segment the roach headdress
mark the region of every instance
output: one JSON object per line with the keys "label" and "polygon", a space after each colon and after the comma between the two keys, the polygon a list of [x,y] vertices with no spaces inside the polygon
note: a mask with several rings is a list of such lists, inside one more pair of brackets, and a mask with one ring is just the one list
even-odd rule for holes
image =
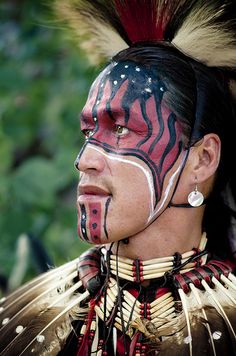
{"label": "roach headdress", "polygon": [[154,42],[165,41],[172,44],[185,54],[209,66],[229,68],[236,68],[236,4],[234,0],[210,0],[206,1],[200,0],[84,0],[56,0],[56,6],[60,16],[66,20],[78,36],[81,45],[93,61],[97,62],[112,57],[125,48],[136,45],[141,42],[149,44]]}

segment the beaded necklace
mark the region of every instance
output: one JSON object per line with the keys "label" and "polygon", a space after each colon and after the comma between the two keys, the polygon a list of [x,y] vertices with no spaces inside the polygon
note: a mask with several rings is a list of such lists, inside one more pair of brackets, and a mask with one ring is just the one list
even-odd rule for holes
{"label": "beaded necklace", "polygon": [[[178,302],[169,287],[161,287],[154,284],[152,296],[143,298],[137,291],[138,287],[143,281],[157,279],[157,281],[163,281],[163,277],[167,273],[179,269],[175,272],[186,272],[194,267],[198,267],[205,264],[207,258],[206,254],[202,256],[207,240],[204,232],[199,245],[199,248],[182,254],[177,253],[173,256],[143,261],[139,259],[133,260],[111,254],[107,254],[104,248],[101,251],[104,260],[104,264],[109,272],[109,277],[106,283],[106,288],[96,297],[95,301],[93,319],[90,330],[91,352],[98,351],[97,355],[105,355],[100,344],[103,340],[98,336],[98,320],[103,321],[108,328],[110,324],[112,328],[113,340],[118,330],[133,339],[136,330],[142,331],[148,338],[150,334],[147,322],[153,327],[158,328],[158,336],[165,335],[167,329],[182,329],[184,322],[184,315],[178,309]],[[80,335],[81,343],[86,329],[86,321]],[[139,343],[137,342],[135,354],[139,355],[138,347]],[[135,295],[132,286],[136,286],[136,293]],[[116,276],[113,279],[112,275]],[[142,345],[143,348],[147,346]]]}
{"label": "beaded necklace", "polygon": [[[102,287],[89,302],[90,311],[79,333],[79,351],[83,350],[88,344],[88,354],[95,354],[99,356],[117,355],[118,344],[120,348],[118,354],[128,355],[128,350],[132,350],[132,355],[139,356],[152,355],[162,349],[168,350],[173,343],[182,347],[180,354],[189,346],[190,354],[192,349],[192,327],[197,334],[196,327],[200,325],[209,335],[206,340],[214,346],[214,337],[218,337],[221,332],[215,331],[214,322],[212,330],[210,325],[213,310],[220,311],[213,316],[223,317],[227,325],[232,330],[231,322],[224,311],[224,307],[230,308],[236,304],[236,278],[232,275],[230,267],[222,261],[212,260],[206,263],[207,256],[205,249],[207,235],[203,234],[199,247],[183,254],[179,254],[161,259],[155,259],[147,261],[135,260],[114,256],[100,248],[97,253],[83,257],[81,266],[92,265],[96,259],[101,263],[104,279]],[[141,282],[148,279],[148,274],[150,281],[149,286],[144,286]],[[83,268],[84,276],[88,276],[88,268]],[[182,342],[178,345],[179,337]],[[132,271],[132,275],[126,272]],[[102,257],[101,262],[98,256]],[[94,269],[90,271],[94,274]]]}
{"label": "beaded necklace", "polygon": [[[180,273],[186,272],[195,267],[205,264],[207,258],[207,254],[193,262],[194,257],[204,250],[207,242],[206,233],[203,233],[198,249],[194,249],[181,255],[180,253],[175,253],[175,255],[171,256],[143,261],[141,259],[137,259],[133,260],[128,258],[118,256],[111,254],[109,260],[106,262],[109,264],[110,272],[115,276],[117,276],[125,280],[137,283],[140,283],[144,281],[158,278],[162,277],[169,271],[175,268],[181,267]],[[102,253],[106,256],[106,250],[102,248]]]}

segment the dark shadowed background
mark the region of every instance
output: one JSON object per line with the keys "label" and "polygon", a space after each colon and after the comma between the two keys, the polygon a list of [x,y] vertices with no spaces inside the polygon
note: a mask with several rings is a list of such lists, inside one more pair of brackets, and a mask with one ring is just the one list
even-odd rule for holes
{"label": "dark shadowed background", "polygon": [[22,283],[37,274],[46,270],[48,265],[59,265],[78,256],[88,245],[81,243],[77,237],[76,190],[79,175],[73,167],[74,161],[80,149],[83,139],[80,133],[78,115],[86,99],[89,86],[96,75],[95,70],[89,66],[87,61],[73,41],[69,39],[69,32],[60,30],[62,26],[52,17],[52,12],[44,2],[33,0],[1,0],[0,5],[0,294],[15,288]]}

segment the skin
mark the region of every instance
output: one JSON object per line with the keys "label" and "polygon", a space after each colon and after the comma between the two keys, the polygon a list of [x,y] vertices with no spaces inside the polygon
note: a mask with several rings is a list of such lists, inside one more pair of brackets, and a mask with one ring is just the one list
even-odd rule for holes
{"label": "skin", "polygon": [[[203,191],[206,195],[211,188],[219,154],[219,140],[210,136],[191,150],[173,198],[172,196],[185,160],[187,152],[183,144],[183,133],[175,115],[165,105],[166,88],[158,77],[158,71],[130,62],[122,62],[109,65],[101,74],[93,84],[86,104],[81,115],[81,128],[86,137],[86,141],[76,161],[76,166],[80,171],[80,182],[78,188],[78,233],[83,240],[96,244],[116,242],[128,237],[130,242],[128,245],[119,244],[119,253],[128,257],[146,259],[173,254],[177,251],[181,253],[198,246],[201,235],[201,224],[204,208],[190,209],[181,209],[168,207],[169,202],[180,203],[187,202],[187,195],[195,188],[196,176],[201,184],[199,170],[205,175]],[[214,159],[211,171],[203,173],[200,167],[207,166]],[[209,146],[214,154],[209,155]],[[208,151],[203,149],[208,143]]]}

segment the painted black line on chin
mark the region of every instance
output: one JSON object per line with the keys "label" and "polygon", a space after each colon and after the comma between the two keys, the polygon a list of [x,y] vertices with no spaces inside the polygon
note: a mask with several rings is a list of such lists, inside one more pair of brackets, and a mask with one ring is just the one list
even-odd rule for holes
{"label": "painted black line on chin", "polygon": [[[82,236],[83,240],[87,242],[89,241],[86,230],[86,210],[84,204],[80,204],[81,216],[81,228]],[[84,215],[84,219],[83,217]]]}
{"label": "painted black line on chin", "polygon": [[111,201],[111,197],[109,197],[106,202],[105,204],[105,208],[104,221],[104,226],[103,224],[105,234],[107,239],[110,237],[108,237],[107,226],[107,220],[108,208]]}

